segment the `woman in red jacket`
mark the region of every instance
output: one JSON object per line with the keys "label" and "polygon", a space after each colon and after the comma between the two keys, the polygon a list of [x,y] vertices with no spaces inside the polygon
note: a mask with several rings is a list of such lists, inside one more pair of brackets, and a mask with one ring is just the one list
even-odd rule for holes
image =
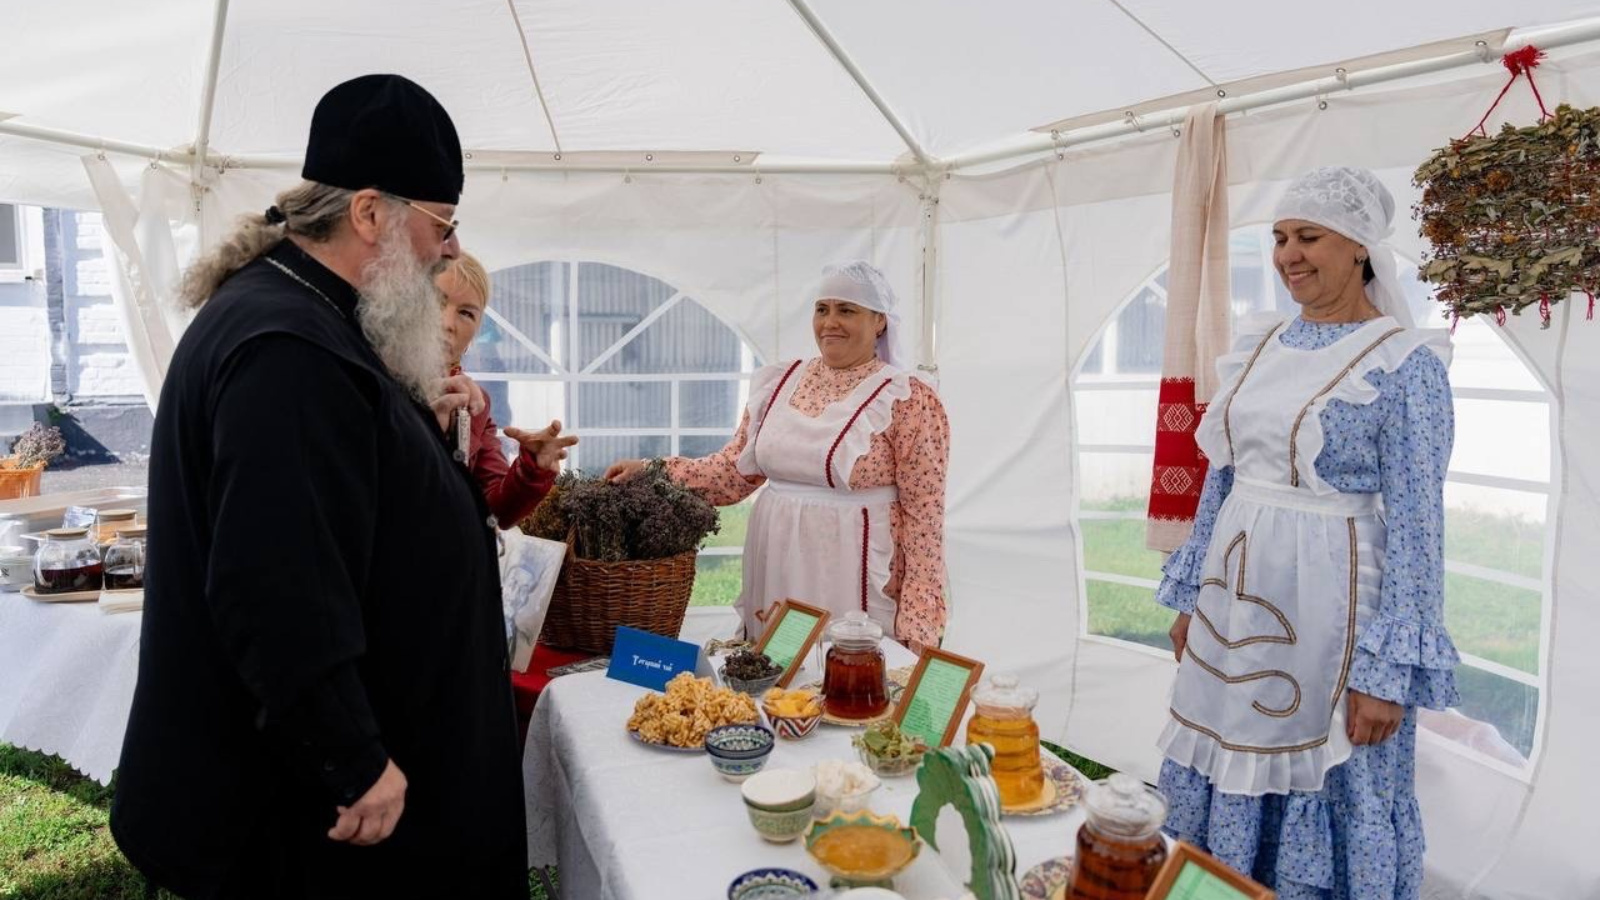
{"label": "woman in red jacket", "polygon": [[442,322],[451,363],[446,383],[447,397],[471,398],[454,403],[472,410],[467,465],[483,492],[490,509],[502,528],[511,528],[527,516],[550,490],[567,448],[578,442],[577,436],[561,436],[561,423],[555,419],[543,430],[532,432],[510,426],[503,433],[519,443],[521,451],[514,462],[509,463],[502,452],[488,397],[462,371],[459,362],[478,333],[491,290],[488,272],[476,258],[463,252],[440,273],[435,282],[442,294]]}

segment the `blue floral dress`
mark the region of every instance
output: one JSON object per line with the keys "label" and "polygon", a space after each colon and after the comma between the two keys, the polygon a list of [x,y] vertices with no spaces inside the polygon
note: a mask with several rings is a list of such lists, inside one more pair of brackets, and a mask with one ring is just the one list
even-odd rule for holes
{"label": "blue floral dress", "polygon": [[[1218,791],[1203,774],[1167,759],[1158,784],[1171,806],[1166,830],[1174,836],[1205,848],[1232,867],[1275,889],[1284,900],[1379,900],[1419,898],[1424,840],[1414,785],[1416,706],[1441,709],[1459,702],[1453,671],[1459,658],[1443,624],[1443,529],[1442,486],[1453,441],[1453,410],[1445,363],[1425,346],[1412,351],[1394,371],[1370,371],[1365,378],[1380,394],[1365,406],[1332,399],[1320,414],[1325,443],[1315,460],[1316,474],[1342,494],[1380,493],[1388,532],[1377,614],[1358,632],[1347,688],[1406,706],[1402,727],[1382,744],[1353,747],[1351,757],[1328,771],[1321,790],[1252,796]],[[1214,467],[1207,478],[1191,539],[1168,559],[1156,601],[1178,612],[1193,613],[1214,523],[1235,481],[1233,467]],[[1316,325],[1296,318],[1274,338],[1294,349],[1318,351],[1353,333],[1361,323]]]}

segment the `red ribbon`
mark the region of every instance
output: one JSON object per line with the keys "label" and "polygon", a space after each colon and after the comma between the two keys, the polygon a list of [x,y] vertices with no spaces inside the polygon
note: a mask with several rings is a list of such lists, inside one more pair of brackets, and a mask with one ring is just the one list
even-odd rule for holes
{"label": "red ribbon", "polygon": [[1586,320],[1593,320],[1595,311],[1595,297],[1589,290],[1584,290],[1588,302]]}
{"label": "red ribbon", "polygon": [[1547,294],[1541,294],[1540,305],[1539,309],[1542,323],[1542,327],[1549,327],[1551,320],[1551,305]]}
{"label": "red ribbon", "polygon": [[1531,44],[1513,52],[1505,54],[1502,58],[1502,63],[1511,74],[1506,84],[1477,125],[1464,136],[1463,141],[1475,134],[1487,135],[1485,123],[1519,76],[1526,77],[1538,104],[1541,114],[1541,121],[1551,117],[1543,102],[1531,71],[1539,65],[1545,56],[1544,52]]}
{"label": "red ribbon", "polygon": [[1506,322],[1506,313],[1503,306],[1497,306],[1495,310],[1495,316],[1498,325],[1503,327]]}

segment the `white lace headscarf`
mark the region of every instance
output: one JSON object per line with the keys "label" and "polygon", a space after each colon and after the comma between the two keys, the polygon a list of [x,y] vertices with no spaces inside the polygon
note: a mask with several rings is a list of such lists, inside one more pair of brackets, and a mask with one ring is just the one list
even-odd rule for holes
{"label": "white lace headscarf", "polygon": [[844,300],[885,315],[887,321],[883,335],[878,338],[876,346],[877,355],[884,363],[897,368],[903,368],[904,353],[898,341],[901,319],[898,309],[898,299],[883,273],[867,261],[856,260],[825,266],[811,302],[822,300]]}
{"label": "white lace headscarf", "polygon": [[1365,288],[1368,298],[1379,311],[1407,327],[1416,327],[1399,281],[1395,253],[1386,240],[1391,235],[1395,204],[1393,196],[1370,170],[1353,167],[1323,167],[1309,172],[1292,182],[1276,206],[1274,221],[1294,219],[1309,221],[1334,231],[1365,246],[1375,277]]}

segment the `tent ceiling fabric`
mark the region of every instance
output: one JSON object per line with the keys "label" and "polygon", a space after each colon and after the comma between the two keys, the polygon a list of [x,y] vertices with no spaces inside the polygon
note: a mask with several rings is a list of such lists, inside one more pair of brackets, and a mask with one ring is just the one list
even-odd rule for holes
{"label": "tent ceiling fabric", "polygon": [[[760,150],[764,161],[891,162],[905,157],[906,145],[785,0],[676,0],[671,4],[623,0],[230,0],[222,48],[210,145],[216,152],[236,156],[298,156],[314,102],[331,84],[363,72],[398,71],[426,85],[452,111],[467,149],[553,152],[557,147],[529,70],[530,56],[563,151]],[[1600,5],[1562,0],[1525,0],[1512,11],[1494,0],[1420,4],[1349,0],[1334,10],[1303,14],[1263,0],[1201,5],[1185,0],[1094,0],[976,5],[956,0],[901,3],[809,0],[812,9],[929,154],[944,157],[1003,142],[1049,122],[1128,107],[1220,83],[1346,60],[1506,26],[1530,27],[1600,13]],[[7,4],[0,23],[13,40],[0,60],[0,109],[17,114],[16,122],[164,148],[185,148],[197,133],[215,0],[151,0],[137,4],[67,0],[50,4]]]}

